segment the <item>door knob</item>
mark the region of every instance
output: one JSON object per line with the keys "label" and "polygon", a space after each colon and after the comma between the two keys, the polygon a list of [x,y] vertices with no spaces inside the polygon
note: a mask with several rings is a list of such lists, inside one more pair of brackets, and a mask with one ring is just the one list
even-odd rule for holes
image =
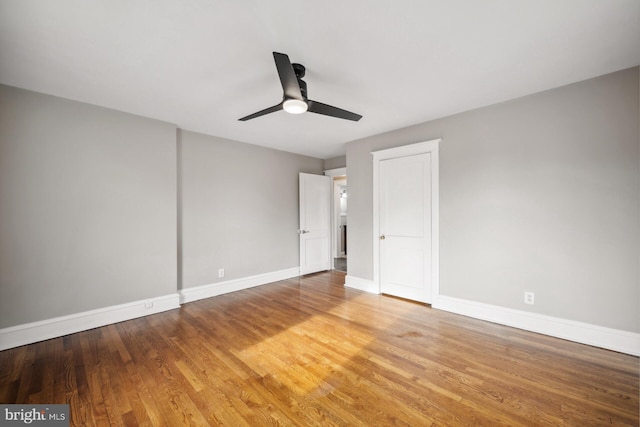
{"label": "door knob", "polygon": [[385,238],[386,238],[384,234],[380,235],[379,239],[381,240],[385,240]]}
{"label": "door knob", "polygon": [[300,234],[305,234],[310,232],[307,230],[298,230],[299,235]]}

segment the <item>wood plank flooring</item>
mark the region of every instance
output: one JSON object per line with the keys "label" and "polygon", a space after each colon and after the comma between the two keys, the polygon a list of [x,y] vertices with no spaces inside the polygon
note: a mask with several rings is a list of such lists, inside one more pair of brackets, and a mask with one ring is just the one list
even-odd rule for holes
{"label": "wood plank flooring", "polygon": [[496,425],[525,426],[560,425],[586,426],[639,425],[639,358],[450,314],[406,301],[343,288],[344,273],[334,271],[301,277],[191,303],[175,310],[0,352],[0,403],[70,403],[71,425],[175,426],[184,425],[270,426],[285,425],[447,426]]}

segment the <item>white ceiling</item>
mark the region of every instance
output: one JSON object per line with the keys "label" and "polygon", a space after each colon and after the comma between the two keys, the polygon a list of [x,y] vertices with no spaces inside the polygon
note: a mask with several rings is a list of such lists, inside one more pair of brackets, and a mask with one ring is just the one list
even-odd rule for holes
{"label": "white ceiling", "polygon": [[[344,154],[344,143],[354,140],[627,68],[640,64],[640,0],[336,0],[311,1],[261,0],[228,1],[216,0],[0,0],[0,82],[10,85],[98,105],[173,123],[184,129],[321,158]],[[305,64],[310,98],[364,115],[358,123],[309,113],[297,116],[279,112],[241,123],[236,119],[281,102],[282,92],[271,51],[287,53],[293,62]]]}

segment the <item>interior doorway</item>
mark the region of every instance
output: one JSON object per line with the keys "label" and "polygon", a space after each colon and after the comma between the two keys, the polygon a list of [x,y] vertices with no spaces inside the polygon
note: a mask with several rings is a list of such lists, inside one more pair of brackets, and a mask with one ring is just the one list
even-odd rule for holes
{"label": "interior doorway", "polygon": [[332,248],[332,255],[333,269],[347,273],[348,264],[347,260],[348,254],[348,192],[346,168],[340,168],[325,171],[325,175],[332,177],[333,196],[332,199],[332,240],[331,244]]}
{"label": "interior doorway", "polygon": [[334,200],[337,199],[335,206],[335,217],[334,222],[337,233],[335,248],[334,269],[347,272],[347,255],[348,251],[347,230],[347,204],[348,196],[346,175],[342,177],[334,177]]}

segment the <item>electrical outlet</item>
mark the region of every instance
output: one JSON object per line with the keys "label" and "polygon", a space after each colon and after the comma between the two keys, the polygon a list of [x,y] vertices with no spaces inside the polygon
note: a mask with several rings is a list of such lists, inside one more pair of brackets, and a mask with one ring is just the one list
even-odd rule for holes
{"label": "electrical outlet", "polygon": [[525,292],[524,295],[524,303],[527,304],[533,305],[534,303],[534,293],[532,292]]}
{"label": "electrical outlet", "polygon": [[218,276],[219,278],[223,278],[225,276],[225,272],[223,268],[222,268],[218,270]]}

